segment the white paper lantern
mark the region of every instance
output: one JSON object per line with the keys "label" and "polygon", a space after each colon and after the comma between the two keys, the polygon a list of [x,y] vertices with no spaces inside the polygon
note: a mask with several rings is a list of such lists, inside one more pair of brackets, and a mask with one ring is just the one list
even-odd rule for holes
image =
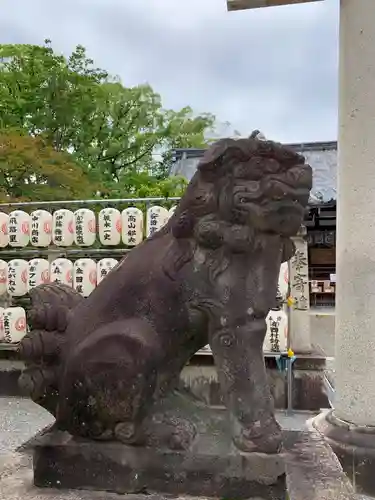
{"label": "white paper lantern", "polygon": [[49,283],[50,277],[50,265],[47,259],[37,258],[29,261],[28,278],[28,288],[29,292],[32,288],[44,284]]}
{"label": "white paper lantern", "polygon": [[33,246],[40,247],[47,247],[51,244],[52,238],[52,234],[53,218],[51,213],[45,210],[36,210],[31,213],[30,216],[31,227],[30,232],[30,241]]}
{"label": "white paper lantern", "polygon": [[279,276],[278,285],[279,291],[283,299],[287,297],[289,289],[289,262],[285,262],[281,264]]}
{"label": "white paper lantern", "polygon": [[151,206],[147,211],[147,237],[151,236],[165,225],[169,218],[169,214],[167,209],[163,207],[159,206]]}
{"label": "white paper lantern", "polygon": [[9,219],[9,215],[3,212],[0,212],[0,248],[4,248],[9,245],[9,236],[8,227]]}
{"label": "white paper lantern", "polygon": [[177,207],[177,205],[175,205],[171,207],[168,212],[169,216],[169,218],[173,215]]}
{"label": "white paper lantern", "polygon": [[28,290],[28,262],[23,259],[14,259],[8,262],[7,290],[10,296],[19,297],[27,294]]}
{"label": "white paper lantern", "polygon": [[3,318],[4,340],[6,343],[15,344],[19,343],[26,334],[27,332],[27,328],[26,315],[25,310],[21,307],[12,307],[8,308],[5,308],[3,312]]}
{"label": "white paper lantern", "polygon": [[56,246],[60,246],[67,247],[72,245],[74,241],[74,213],[70,210],[64,209],[60,209],[55,211],[53,215],[52,240]]}
{"label": "white paper lantern", "polygon": [[278,352],[286,352],[287,348],[288,330],[288,317],[284,310],[271,310],[268,315],[266,319],[267,331],[263,347],[265,351]]}
{"label": "white paper lantern", "polygon": [[98,261],[97,266],[97,283],[99,286],[99,284],[107,275],[118,263],[119,262],[115,259],[111,258],[106,258],[108,259],[102,259]]}
{"label": "white paper lantern", "polygon": [[8,228],[9,240],[9,245],[12,247],[23,247],[27,246],[30,240],[29,236],[30,228],[30,218],[29,214],[21,210],[15,210],[9,214]]}
{"label": "white paper lantern", "polygon": [[99,212],[98,219],[98,224],[99,238],[102,245],[109,246],[118,246],[121,242],[121,230],[122,226],[121,215],[120,211],[117,209],[108,207],[103,209]]}
{"label": "white paper lantern", "polygon": [[75,211],[74,214],[75,223],[74,226],[74,240],[76,245],[83,247],[91,246],[95,243],[96,237],[96,222],[95,213],[91,210],[86,208],[82,208]]}
{"label": "white paper lantern", "polygon": [[135,207],[129,207],[122,211],[122,238],[125,245],[130,246],[135,246],[141,243],[143,239],[144,221],[143,212],[139,209]]}
{"label": "white paper lantern", "polygon": [[5,340],[4,323],[4,319],[3,314],[5,309],[2,307],[0,307],[0,342],[4,342]]}
{"label": "white paper lantern", "polygon": [[74,264],[73,281],[73,286],[83,297],[88,297],[95,288],[97,283],[97,267],[96,262],[92,259],[87,258],[78,259]]}
{"label": "white paper lantern", "polygon": [[50,282],[62,284],[69,286],[72,286],[73,280],[73,263],[69,259],[63,258],[58,258],[51,263],[50,268]]}
{"label": "white paper lantern", "polygon": [[7,291],[8,268],[8,263],[4,260],[0,260],[0,296],[6,293]]}

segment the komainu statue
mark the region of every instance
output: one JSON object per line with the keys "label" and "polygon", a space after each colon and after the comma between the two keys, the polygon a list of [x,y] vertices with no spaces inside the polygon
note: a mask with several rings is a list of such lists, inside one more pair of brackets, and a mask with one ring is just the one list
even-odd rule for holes
{"label": "komainu statue", "polygon": [[174,394],[181,370],[195,352],[207,344],[211,347],[230,418],[233,443],[239,451],[274,453],[280,448],[281,431],[274,417],[273,403],[267,381],[262,348],[266,330],[265,318],[275,301],[280,264],[291,258],[294,248],[291,238],[300,227],[312,184],[312,173],[303,156],[280,144],[261,139],[254,133],[249,139],[222,139],[207,150],[174,214],[163,228],[130,252],[109,274],[88,298],[84,299],[70,288],[55,284],[38,286],[31,293],[32,304],[29,316],[30,333],[21,342],[20,351],[26,367],[19,381],[34,401],[49,410],[56,418],[56,428],[77,436],[97,440],[116,440],[131,445],[150,445],[158,440],[173,449],[187,449],[195,438],[194,424],[172,415],[160,415],[160,402]]}

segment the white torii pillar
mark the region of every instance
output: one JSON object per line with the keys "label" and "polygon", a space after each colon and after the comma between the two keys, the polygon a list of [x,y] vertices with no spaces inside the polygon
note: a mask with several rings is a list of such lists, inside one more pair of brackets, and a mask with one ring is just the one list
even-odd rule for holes
{"label": "white torii pillar", "polygon": [[[335,409],[329,414],[318,417],[314,424],[328,437],[331,444],[337,444],[341,451],[356,448],[373,447],[375,460],[375,0],[340,0],[340,36],[338,172],[337,227],[337,271],[335,344],[336,342]],[[294,0],[227,0],[229,10],[233,10],[298,3]],[[343,446],[350,439],[351,447]]]}

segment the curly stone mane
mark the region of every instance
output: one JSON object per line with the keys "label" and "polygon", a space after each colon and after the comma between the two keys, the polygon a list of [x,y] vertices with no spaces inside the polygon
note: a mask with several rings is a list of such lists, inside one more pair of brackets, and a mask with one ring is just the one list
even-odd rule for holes
{"label": "curly stone mane", "polygon": [[169,271],[172,261],[179,268],[190,259],[197,245],[213,251],[221,250],[223,258],[232,252],[249,252],[263,245],[263,236],[270,233],[281,235],[283,242],[283,261],[289,260],[294,252],[294,244],[289,237],[298,231],[305,206],[308,200],[311,181],[311,170],[305,163],[304,157],[293,150],[275,142],[256,139],[257,134],[253,133],[249,139],[222,139],[207,151],[198,165],[197,170],[173,216],[165,227],[156,237],[171,232],[175,238],[180,251],[173,250],[173,256],[168,264]]}

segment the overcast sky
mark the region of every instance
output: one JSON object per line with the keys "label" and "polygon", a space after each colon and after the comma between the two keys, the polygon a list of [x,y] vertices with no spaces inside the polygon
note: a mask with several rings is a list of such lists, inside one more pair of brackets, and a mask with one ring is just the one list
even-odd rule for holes
{"label": "overcast sky", "polygon": [[0,43],[31,43],[42,44],[45,38],[51,38],[55,50],[68,54],[78,44],[84,45],[97,65],[121,77],[124,86],[147,82],[162,96],[164,107],[177,109],[189,104],[197,112],[213,112],[222,123],[227,121],[244,135],[256,128],[260,129],[270,138],[288,142],[305,142],[319,140],[337,140],[337,68],[338,0],[230,13],[226,12],[226,0],[62,0],[1,0]]}

